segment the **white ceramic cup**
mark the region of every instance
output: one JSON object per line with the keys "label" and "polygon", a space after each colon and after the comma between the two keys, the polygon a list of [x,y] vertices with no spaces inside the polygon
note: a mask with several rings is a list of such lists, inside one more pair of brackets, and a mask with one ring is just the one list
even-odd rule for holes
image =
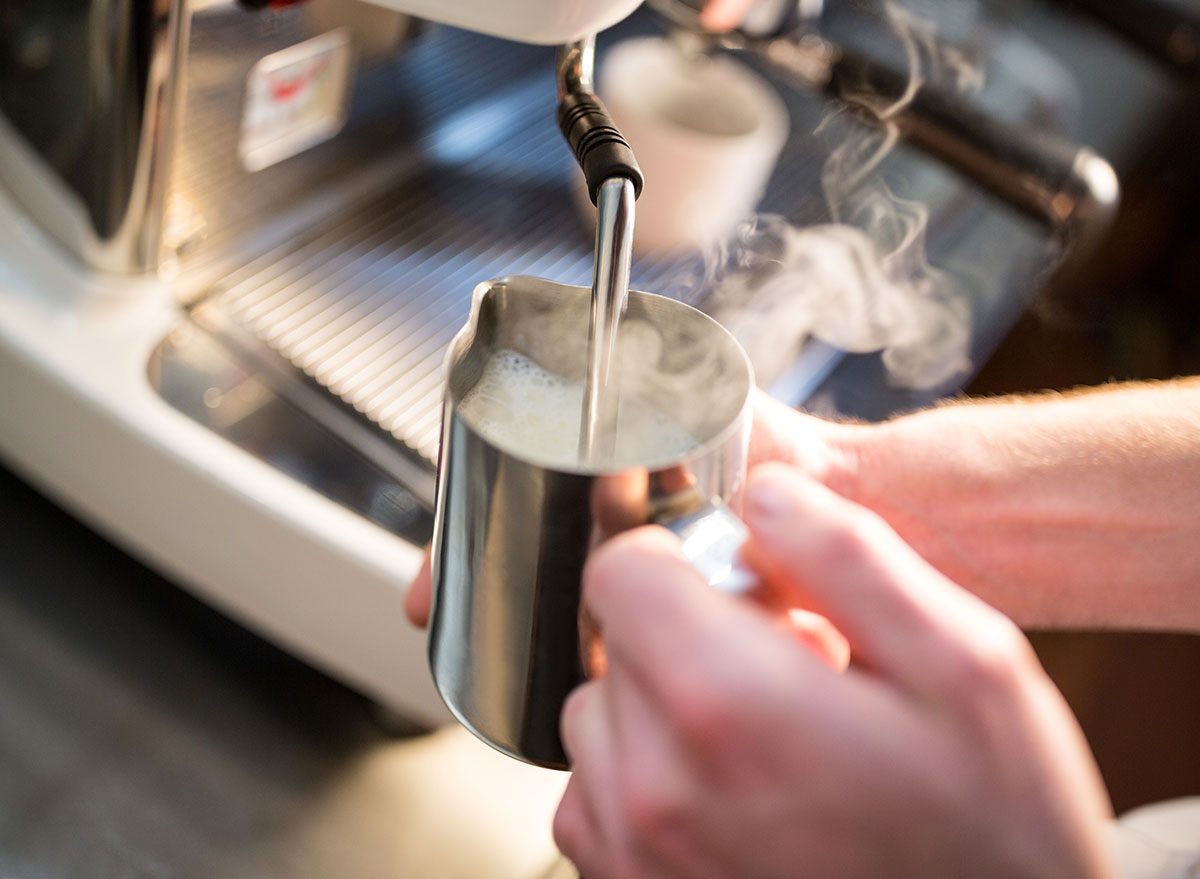
{"label": "white ceramic cup", "polygon": [[789,133],[789,112],[772,86],[744,65],[724,55],[688,57],[667,39],[649,37],[628,40],[613,47],[604,57],[597,78],[598,93],[631,146],[646,179],[637,206],[634,246],[639,253],[699,250],[721,243],[742,220],[752,216]]}

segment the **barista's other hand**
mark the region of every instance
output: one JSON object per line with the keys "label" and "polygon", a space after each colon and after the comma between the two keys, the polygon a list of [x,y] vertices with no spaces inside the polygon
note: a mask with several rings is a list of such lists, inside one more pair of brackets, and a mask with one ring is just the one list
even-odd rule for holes
{"label": "barista's other hand", "polygon": [[792,588],[849,637],[857,663],[840,675],[774,628],[761,610],[705,587],[666,531],[648,527],[619,536],[596,552],[585,571],[585,599],[603,632],[608,656],[608,675],[579,687],[563,709],[563,737],[575,769],[553,824],[558,845],[586,876],[656,877],[787,876],[1109,876],[1103,829],[1110,807],[1080,730],[1016,626],[931,568],[876,516],[788,467],[767,464],[751,475],[746,508],[752,562],[762,575]]}

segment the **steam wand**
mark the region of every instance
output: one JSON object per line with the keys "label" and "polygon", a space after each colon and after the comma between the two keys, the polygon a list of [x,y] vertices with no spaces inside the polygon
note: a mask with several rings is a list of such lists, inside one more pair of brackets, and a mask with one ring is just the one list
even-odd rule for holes
{"label": "steam wand", "polygon": [[594,37],[588,37],[560,48],[557,56],[558,123],[584,173],[592,203],[598,207],[584,400],[581,418],[579,456],[586,465],[611,461],[614,452],[619,394],[612,375],[619,321],[627,305],[636,199],[642,189],[642,176],[632,151],[593,90]]}

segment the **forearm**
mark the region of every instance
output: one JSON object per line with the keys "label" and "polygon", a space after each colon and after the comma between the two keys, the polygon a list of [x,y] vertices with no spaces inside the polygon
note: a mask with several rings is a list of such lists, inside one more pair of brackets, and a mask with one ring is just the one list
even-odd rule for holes
{"label": "forearm", "polygon": [[882,516],[935,566],[1027,627],[1082,626],[1200,630],[1200,379],[1149,385],[1118,386],[1081,393],[958,403],[904,417],[880,426],[840,428],[830,433],[838,458],[852,463],[841,489]]}

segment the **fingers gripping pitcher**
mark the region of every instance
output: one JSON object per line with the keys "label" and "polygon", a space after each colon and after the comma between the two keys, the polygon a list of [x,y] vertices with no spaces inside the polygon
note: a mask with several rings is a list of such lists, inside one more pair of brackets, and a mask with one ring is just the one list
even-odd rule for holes
{"label": "fingers gripping pitcher", "polygon": [[[728,331],[700,311],[665,297],[631,291],[617,334],[620,404],[611,456],[602,467],[582,460],[578,451],[581,411],[592,291],[529,277],[511,277],[476,287],[470,320],[449,348],[432,564],[434,591],[430,643],[432,673],[443,699],[463,724],[499,750],[537,765],[566,768],[558,717],[567,694],[585,678],[588,633],[580,618],[580,579],[589,550],[612,534],[646,522],[670,520],[692,533],[699,531],[707,548],[741,539],[726,506],[737,508],[744,478],[753,379],[747,356]],[[714,579],[729,572],[727,552],[713,572]]]}

